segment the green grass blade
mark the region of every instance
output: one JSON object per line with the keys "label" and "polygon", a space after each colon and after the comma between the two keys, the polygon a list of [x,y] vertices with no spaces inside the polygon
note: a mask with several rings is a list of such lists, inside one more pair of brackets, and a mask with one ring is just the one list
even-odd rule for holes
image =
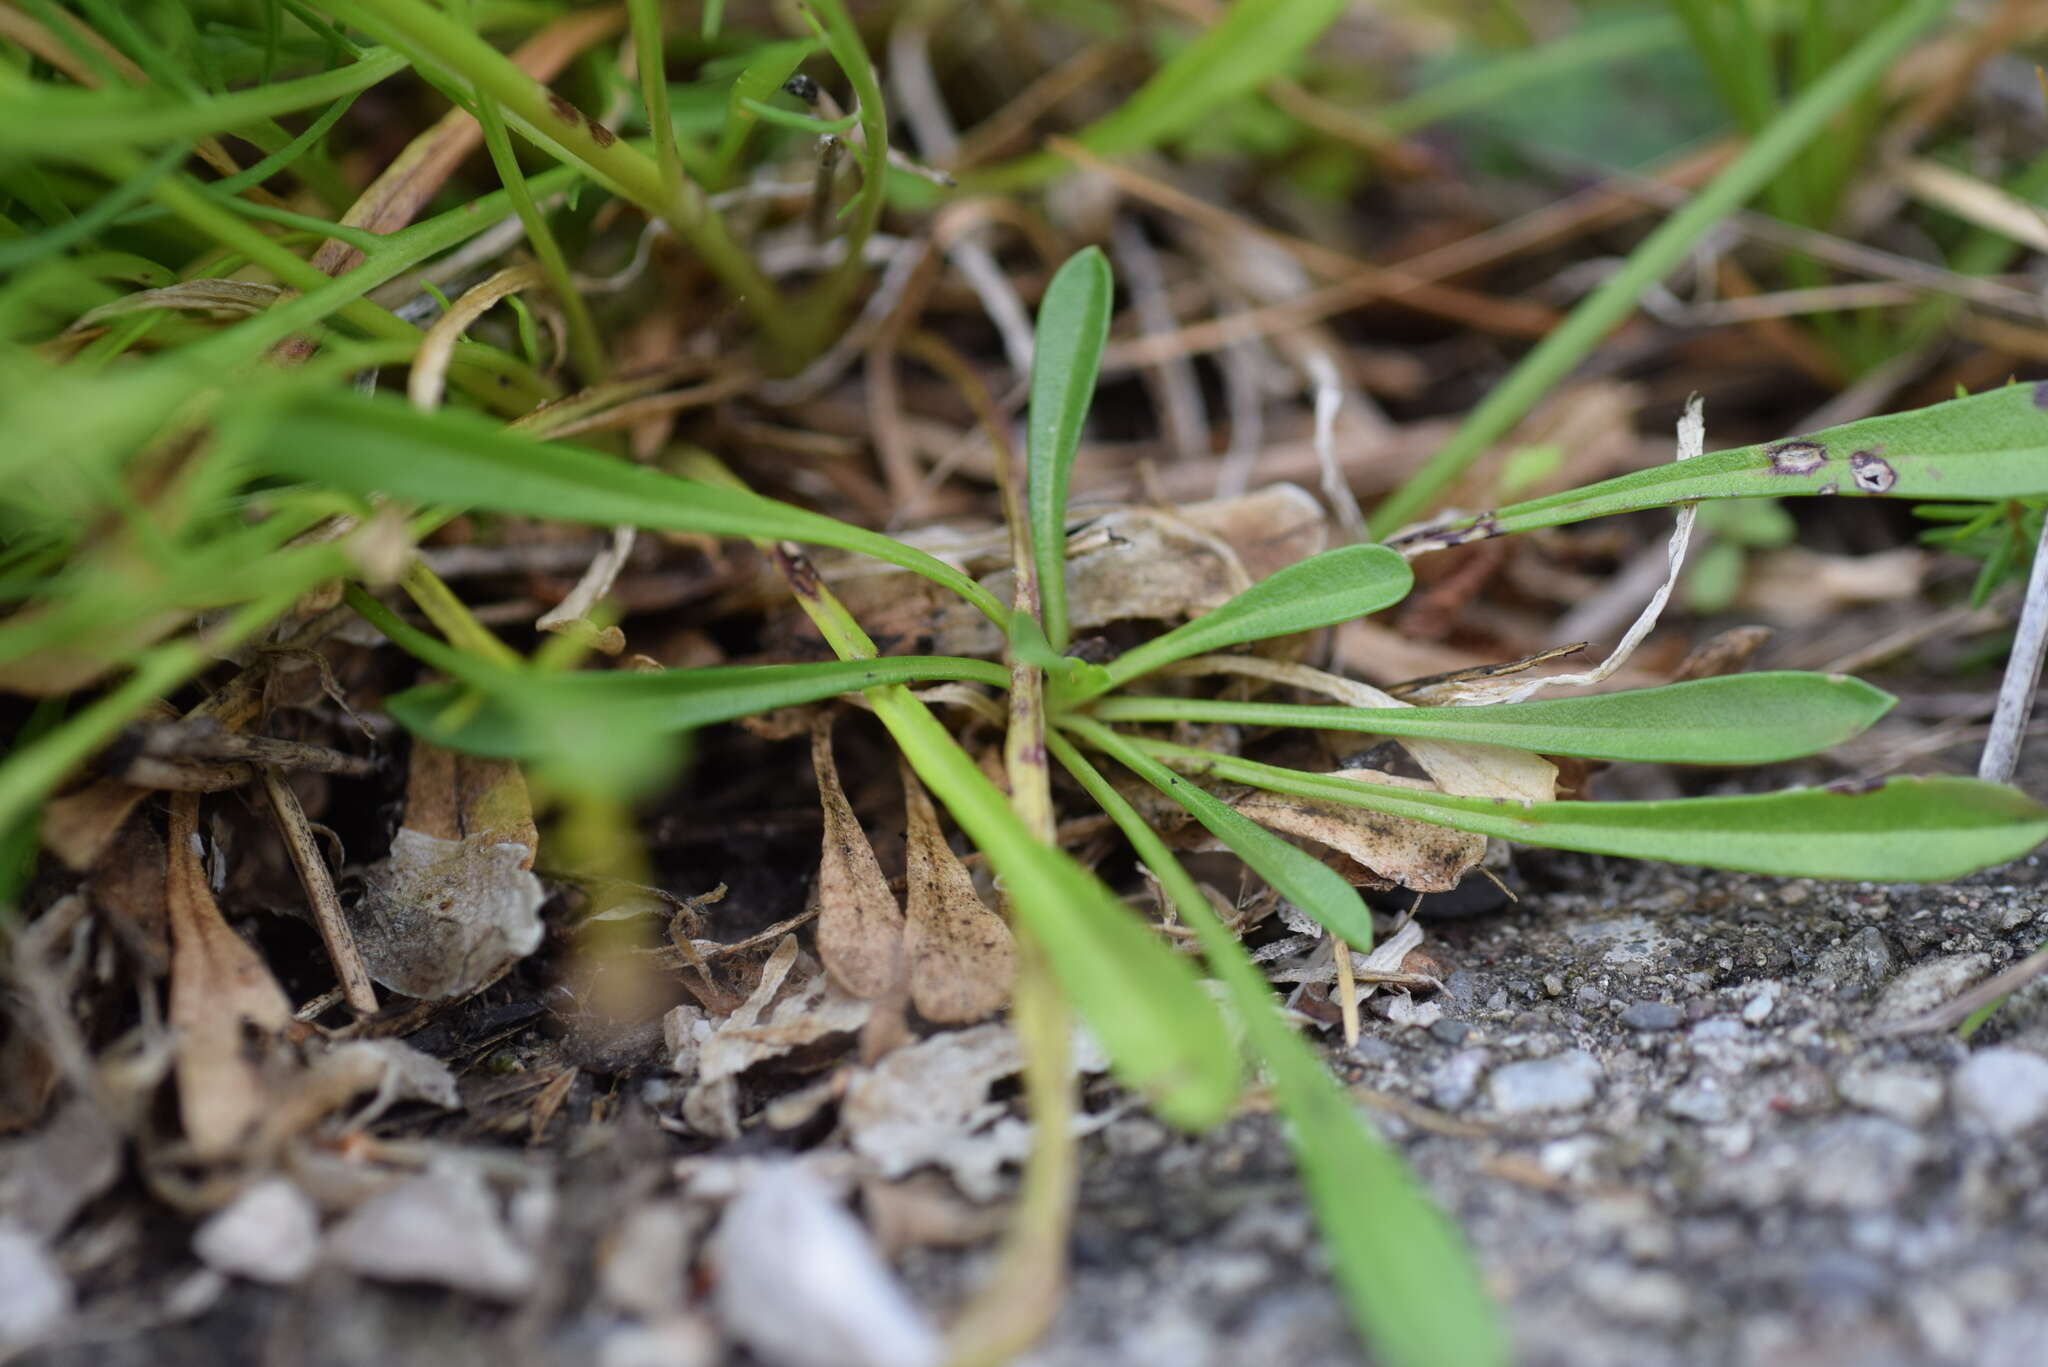
{"label": "green grass blade", "polygon": [[889,537],[741,490],[678,478],[571,445],[537,443],[462,411],[421,414],[391,399],[344,393],[308,393],[282,404],[261,459],[272,473],[368,494],[379,493],[418,504],[441,504],[607,526],[618,524],[746,538],[808,542],[867,554],[923,575],[961,595],[1003,625],[1008,611],[970,576]]}
{"label": "green grass blade", "polygon": [[[1144,150],[1195,127],[1209,112],[1244,95],[1288,69],[1344,10],[1344,0],[1238,0],[1221,19],[1171,58],[1129,99],[1076,135],[1077,140],[1100,156],[1116,157]],[[1021,188],[1061,175],[1067,163],[1057,157],[1031,156],[968,179],[974,191]]]}
{"label": "green grass blade", "polygon": [[811,40],[791,40],[764,44],[753,52],[733,83],[728,98],[726,114],[715,157],[714,181],[723,186],[738,165],[739,157],[759,119],[748,107],[751,102],[767,102],[819,46]]}
{"label": "green grass blade", "polygon": [[1219,607],[1132,650],[1110,662],[1086,692],[1062,700],[1071,703],[1113,688],[1174,661],[1246,643],[1326,627],[1377,611],[1400,601],[1412,585],[1412,573],[1401,556],[1380,546],[1354,545],[1327,551],[1278,571]]}
{"label": "green grass blade", "polygon": [[1483,706],[1369,708],[1172,698],[1110,697],[1093,706],[1092,716],[1113,722],[1191,722],[1338,730],[1501,745],[1539,753],[1611,760],[1720,765],[1771,763],[1817,753],[1859,734],[1887,712],[1896,700],[1880,690],[1852,678],[1801,672],[1773,672],[1707,679],[1627,692]]}
{"label": "green grass blade", "polygon": [[2011,385],[1912,411],[1862,420],[1795,439],[1735,448],[1649,468],[1577,489],[1509,506],[1477,518],[1455,519],[1401,536],[1387,544],[1404,547],[1440,539],[1451,544],[1694,500],[1802,496],[1929,498],[1991,501],[2048,495],[2048,382]]}
{"label": "green grass blade", "polygon": [[1198,937],[1213,972],[1230,994],[1252,1048],[1262,1061],[1286,1124],[1285,1131],[1341,1289],[1363,1336],[1390,1367],[1489,1367],[1509,1361],[1505,1331],[1458,1229],[1423,1192],[1395,1153],[1372,1132],[1312,1049],[1283,1018],[1269,985],[1179,862],[1121,794],[1062,737],[1049,735],[1049,749],[1123,832]]}
{"label": "green grass blade", "polygon": [[41,84],[0,93],[0,155],[43,157],[102,154],[111,147],[185,142],[232,131],[273,116],[328,103],[372,86],[406,68],[406,57],[395,52],[373,52],[357,62],[315,75],[196,101],[171,100],[156,92],[118,90],[86,91]]}
{"label": "green grass blade", "polygon": [[1077,738],[1111,756],[1171,798],[1228,847],[1271,886],[1319,924],[1357,948],[1368,949],[1374,941],[1371,917],[1357,891],[1329,866],[1246,817],[1149,756],[1120,734],[1076,716],[1062,722]]}
{"label": "green grass blade", "polygon": [[843,0],[814,0],[804,14],[824,47],[846,75],[856,103],[863,142],[856,151],[861,167],[861,185],[846,212],[850,218],[844,240],[845,255],[805,304],[805,312],[819,332],[819,346],[836,329],[840,314],[867,270],[864,246],[878,225],[886,197],[889,126],[884,95],[868,49]]}
{"label": "green grass blade", "polygon": [[872,689],[866,694],[913,768],[987,857],[1002,880],[1015,914],[1026,921],[1064,991],[1115,1062],[1119,1077],[1145,1095],[1155,1112],[1174,1125],[1197,1130],[1221,1120],[1237,1098],[1239,1073],[1226,1026],[1191,965],[1130,912],[1101,881],[1061,851],[1036,839],[994,786],[925,706],[901,687]]}
{"label": "green grass blade", "polygon": [[1501,104],[1521,94],[1524,88],[1585,72],[1590,80],[1600,69],[1675,46],[1682,36],[1677,23],[1669,14],[1648,14],[1596,25],[1582,22],[1573,30],[1533,47],[1511,50],[1470,71],[1429,86],[1372,112],[1372,124],[1394,137],[1404,136],[1471,110]]}
{"label": "green grass blade", "polygon": [[[923,656],[648,672],[616,671],[545,674],[467,669],[459,682],[422,685],[387,698],[384,709],[407,728],[444,747],[495,758],[536,758],[551,752],[550,717],[597,718],[610,730],[643,737],[661,736],[887,684],[945,680],[967,680],[1001,687],[1008,683],[1007,671],[991,662],[964,658]],[[479,706],[455,710],[475,689],[483,693]],[[419,655],[413,644],[399,642]]]}
{"label": "green grass blade", "polygon": [[1096,385],[1113,301],[1113,286],[1108,261],[1099,249],[1089,246],[1061,265],[1046,289],[1037,319],[1027,429],[1027,498],[1031,545],[1036,568],[1045,636],[1054,651],[1064,651],[1069,641],[1065,563],[1065,516],[1072,465]]}
{"label": "green grass blade", "polygon": [[1370,524],[1382,536],[1420,515],[1480,455],[1555,387],[1634,307],[1647,289],[1678,265],[1704,234],[1748,201],[1866,87],[1879,78],[1925,29],[1949,10],[1952,0],[1913,0],[1846,54],[1828,75],[1800,94],[1720,175],[1637,247],[1622,268],[1576,307],[1562,325],[1545,337],[1471,413],[1429,463],[1376,509]]}
{"label": "green grass blade", "polygon": [[1462,798],[1310,774],[1155,741],[1137,741],[1144,750],[1184,769],[1295,795],[1338,801],[1532,845],[1786,876],[1897,882],[1945,881],[2025,855],[2048,837],[2048,808],[2009,787],[1956,777],[1896,778],[1872,788],[1808,788],[1765,794],[1643,802],[1554,802],[1523,807],[1503,800]]}

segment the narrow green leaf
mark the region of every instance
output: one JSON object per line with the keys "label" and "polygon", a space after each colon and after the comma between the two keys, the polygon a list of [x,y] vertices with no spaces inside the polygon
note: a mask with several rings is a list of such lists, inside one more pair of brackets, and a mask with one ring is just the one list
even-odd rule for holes
{"label": "narrow green leaf", "polygon": [[716,157],[716,180],[722,184],[736,167],[741,150],[759,121],[747,106],[750,101],[766,101],[781,88],[818,46],[810,40],[791,40],[764,44],[752,52],[731,87]]}
{"label": "narrow green leaf", "polygon": [[1316,1054],[1282,1017],[1269,984],[1209,905],[1201,890],[1128,801],[1063,738],[1051,734],[1048,747],[1124,833],[1197,936],[1214,974],[1228,990],[1287,1122],[1285,1130],[1340,1287],[1364,1338],[1390,1367],[1489,1367],[1509,1361],[1505,1332],[1458,1229],[1421,1189],[1399,1158],[1369,1127]]}
{"label": "narrow green leaf", "polygon": [[0,95],[0,156],[91,156],[122,145],[146,146],[185,141],[237,130],[277,115],[325,104],[378,83],[408,66],[403,54],[385,51],[366,54],[362,60],[311,76],[199,100],[179,100],[145,90],[82,90],[46,84],[22,85]]}
{"label": "narrow green leaf", "polygon": [[845,76],[851,88],[862,137],[853,150],[862,170],[859,187],[841,215],[846,223],[844,257],[805,302],[805,312],[822,327],[815,344],[822,347],[825,338],[833,335],[842,309],[867,271],[864,247],[879,222],[886,195],[889,123],[884,94],[867,46],[844,0],[812,0],[799,11]]}
{"label": "narrow green leaf", "polygon": [[[1076,139],[1101,156],[1116,157],[1144,150],[1193,128],[1214,109],[1251,93],[1271,78],[1285,73],[1345,8],[1344,0],[1238,0],[1221,19],[1164,63],[1135,94],[1079,133]],[[1065,163],[1054,156],[1032,156],[970,179],[974,189],[1017,188],[1052,178],[1064,171]]]}
{"label": "narrow green leaf", "polygon": [[1188,960],[1173,951],[1099,880],[1063,852],[1036,839],[1004,798],[926,706],[900,687],[871,689],[866,695],[919,776],[986,856],[1001,879],[1015,914],[1027,922],[1062,988],[1110,1055],[1120,1078],[1144,1094],[1160,1118],[1190,1130],[1210,1126],[1227,1114],[1239,1091],[1239,1073],[1227,1028]]}
{"label": "narrow green leaf", "polygon": [[1070,717],[1064,722],[1076,737],[1108,754],[1174,800],[1235,853],[1263,879],[1315,921],[1357,948],[1368,949],[1374,941],[1371,917],[1357,891],[1336,872],[1300,848],[1264,828],[1146,754],[1118,733],[1082,718]]}
{"label": "narrow green leaf", "polygon": [[[661,736],[885,684],[945,680],[967,680],[1006,687],[1008,671],[988,661],[945,657],[886,657],[880,659],[643,672],[616,671],[546,674],[478,668],[473,660],[464,668],[461,682],[421,685],[388,698],[384,709],[410,730],[448,748],[494,757],[533,758],[549,753],[549,718],[574,717],[582,730],[593,720],[624,735]],[[474,692],[480,692],[479,706],[450,711]],[[435,664],[447,669],[445,656]]]}
{"label": "narrow green leaf", "polygon": [[1095,389],[1113,301],[1113,288],[1108,260],[1097,247],[1086,248],[1067,260],[1055,274],[1044,295],[1037,320],[1027,428],[1028,516],[1046,637],[1055,651],[1063,651],[1069,643],[1065,565],[1065,518],[1071,468]]}
{"label": "narrow green leaf", "polygon": [[272,473],[423,504],[441,504],[607,526],[619,524],[745,538],[807,542],[863,553],[915,572],[960,594],[999,624],[1007,622],[1008,610],[968,575],[892,538],[745,491],[679,478],[569,444],[536,442],[457,409],[424,415],[384,396],[321,392],[296,394],[282,404],[260,459]]}
{"label": "narrow green leaf", "polygon": [[1401,556],[1379,545],[1353,545],[1325,552],[1276,572],[1220,607],[1142,645],[1107,664],[1101,686],[1062,700],[1075,703],[1180,659],[1245,643],[1329,626],[1374,612],[1400,601],[1412,585],[1412,573]]}
{"label": "narrow green leaf", "polygon": [[1859,734],[1889,710],[1895,699],[1858,679],[1803,672],[1769,672],[1699,680],[1621,693],[1494,705],[1373,708],[1118,696],[1097,702],[1091,714],[1103,721],[1140,722],[1185,721],[1352,731],[1502,745],[1542,754],[1615,760],[1722,765],[1764,764],[1814,754]]}
{"label": "narrow green leaf", "polygon": [[827,120],[776,107],[765,102],[749,98],[740,102],[743,109],[756,120],[814,136],[833,136],[842,135],[852,128],[859,119],[858,113],[845,115],[835,119]]}
{"label": "narrow green leaf", "polygon": [[1385,535],[1426,511],[1463,471],[1558,385],[1636,306],[1646,291],[1680,263],[1703,235],[1725,221],[1829,127],[1838,114],[1891,67],[1899,55],[1950,9],[1953,0],[1903,0],[1902,4],[1837,61],[1824,77],[1805,88],[1721,173],[1636,247],[1620,270],[1586,298],[1473,408],[1446,444],[1375,511],[1370,522],[1374,534]]}
{"label": "narrow green leaf", "polygon": [[1804,496],[1928,498],[1947,500],[2001,500],[2048,495],[2048,381],[2013,385],[1903,413],[1867,419],[1788,440],[1746,446],[1652,467],[1578,489],[1512,505],[1479,517],[1450,520],[1391,539],[1388,545],[1411,546],[1437,540],[1452,544],[1695,500]]}
{"label": "narrow green leaf", "polygon": [[1521,806],[1507,801],[1458,797],[1309,774],[1155,741],[1137,741],[1143,749],[1181,768],[1297,795],[1337,801],[1533,845],[1785,876],[1896,882],[1941,882],[2026,855],[2048,837],[2048,809],[2013,788],[1957,777],[1896,778],[1864,791],[1853,787],[1795,789],[1777,793],[1645,802],[1558,802]]}

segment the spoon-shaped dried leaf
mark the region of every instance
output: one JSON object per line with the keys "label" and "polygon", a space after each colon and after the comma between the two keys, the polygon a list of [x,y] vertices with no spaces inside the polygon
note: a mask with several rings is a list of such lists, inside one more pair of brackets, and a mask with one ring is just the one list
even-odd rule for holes
{"label": "spoon-shaped dried leaf", "polygon": [[912,1003],[923,1017],[936,1023],[965,1024],[990,1015],[1006,1001],[1015,972],[1015,951],[1008,925],[978,897],[969,872],[944,838],[933,804],[907,763],[901,766],[906,799],[907,825],[907,905],[904,944]]}
{"label": "spoon-shaped dried leaf", "polygon": [[[1485,853],[1486,837],[1425,822],[1328,801],[1255,791],[1230,805],[1262,826],[1329,846],[1377,877],[1418,892],[1451,891]],[[1394,786],[1428,790],[1427,784],[1370,771],[1342,771],[1329,777],[1366,779]]]}
{"label": "spoon-shaped dried leaf", "polygon": [[227,1155],[263,1115],[269,1102],[260,1068],[261,1053],[250,1048],[252,1036],[271,1041],[293,1023],[290,1003],[259,955],[226,924],[211,894],[198,855],[197,794],[177,793],[171,799],[166,894],[172,936],[170,1020],[178,1035],[176,1074],[180,1114],[194,1154],[205,1160]]}
{"label": "spoon-shaped dried leaf", "polygon": [[870,999],[884,995],[901,983],[904,916],[843,791],[831,749],[831,718],[823,714],[812,722],[812,754],[825,826],[816,892],[819,908],[817,941],[820,958],[836,983],[853,996]]}

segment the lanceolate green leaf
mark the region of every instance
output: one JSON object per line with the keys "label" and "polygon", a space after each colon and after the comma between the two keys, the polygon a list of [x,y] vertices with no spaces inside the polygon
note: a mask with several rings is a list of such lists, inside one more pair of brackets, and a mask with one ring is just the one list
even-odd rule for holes
{"label": "lanceolate green leaf", "polygon": [[1095,388],[1111,310],[1113,290],[1109,265],[1100,250],[1091,246],[1072,256],[1057,272],[1045,291],[1036,326],[1027,430],[1028,518],[1045,634],[1055,652],[1064,650],[1068,641],[1067,596],[1065,570],[1065,518],[1071,468]]}
{"label": "lanceolate green leaf", "polygon": [[1119,826],[1197,936],[1213,971],[1229,992],[1287,1123],[1285,1130],[1340,1285],[1363,1335],[1381,1359],[1395,1367],[1490,1367],[1508,1361],[1506,1336],[1467,1249],[1455,1227],[1419,1187],[1400,1160],[1370,1129],[1312,1049],[1281,1016],[1271,987],[1209,905],[1198,886],[1131,805],[1066,740],[1049,735],[1050,750]]}
{"label": "lanceolate green leaf", "polygon": [[1479,517],[1450,520],[1389,540],[1395,546],[1440,538],[1450,544],[1702,499],[1810,496],[1997,500],[2048,495],[2048,382],[2018,384],[1908,412],[1863,420],[1798,438],[1731,449],[1653,467],[1566,492],[1513,505]]}
{"label": "lanceolate green leaf", "polygon": [[1110,1055],[1122,1079],[1146,1095],[1156,1114],[1177,1125],[1196,1130],[1222,1119],[1238,1095],[1239,1076],[1227,1028],[1190,965],[1126,909],[1103,883],[1060,850],[1037,839],[926,706],[899,686],[871,689],[866,696],[908,760],[1000,875],[1015,914],[1028,922],[1058,981]]}
{"label": "lanceolate green leaf", "polygon": [[[573,716],[584,729],[594,721],[623,735],[660,736],[886,684],[943,680],[968,680],[1006,687],[1008,671],[988,661],[946,657],[888,657],[879,659],[644,672],[619,671],[542,674],[496,670],[486,675],[472,666],[463,683],[429,684],[388,698],[384,708],[409,729],[449,748],[495,757],[528,758],[547,754],[548,718]],[[478,705],[450,711],[474,690],[483,693]]]}
{"label": "lanceolate green leaf", "polygon": [[1243,815],[1149,756],[1109,728],[1076,717],[1066,721],[1074,736],[1109,755],[1177,802],[1275,889],[1323,927],[1359,948],[1369,948],[1373,941],[1372,919],[1356,890],[1328,866]]}
{"label": "lanceolate green leaf", "polygon": [[1356,545],[1325,552],[1280,570],[1214,610],[1140,646],[1109,663],[1100,678],[1083,693],[1063,700],[1076,703],[1178,660],[1240,644],[1320,628],[1377,611],[1403,599],[1412,584],[1412,573],[1401,556],[1380,546]]}
{"label": "lanceolate green leaf", "polygon": [[424,504],[440,504],[609,526],[619,524],[724,536],[806,542],[864,553],[923,575],[968,599],[999,624],[1007,621],[1007,609],[965,573],[887,536],[741,490],[679,478],[570,444],[536,442],[461,411],[422,414],[392,400],[342,393],[303,393],[282,407],[260,459],[273,473]]}
{"label": "lanceolate green leaf", "polygon": [[1867,790],[1814,788],[1766,794],[1643,802],[1555,802],[1523,807],[1510,802],[1458,797],[1315,775],[1156,741],[1138,741],[1142,748],[1181,769],[1304,796],[1333,800],[1533,845],[1779,875],[1892,882],[1940,882],[2025,855],[2048,836],[2048,809],[2010,787],[1956,777],[1897,778]]}
{"label": "lanceolate green leaf", "polygon": [[1613,760],[1728,765],[1771,763],[1816,753],[1855,736],[1885,714],[1896,700],[1880,690],[1852,678],[1795,671],[1712,678],[1629,692],[1485,706],[1370,708],[1173,698],[1112,697],[1095,704],[1091,714],[1103,721],[1140,722],[1188,721],[1337,730],[1495,744],[1541,753]]}

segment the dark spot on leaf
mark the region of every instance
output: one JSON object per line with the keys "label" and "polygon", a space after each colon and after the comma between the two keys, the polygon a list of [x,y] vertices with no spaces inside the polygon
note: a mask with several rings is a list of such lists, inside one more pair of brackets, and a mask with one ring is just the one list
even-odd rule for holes
{"label": "dark spot on leaf", "polygon": [[574,126],[581,122],[581,115],[574,105],[553,92],[548,92],[547,99],[550,110],[565,123]]}
{"label": "dark spot on leaf", "polygon": [[1825,496],[1836,495],[1839,491],[1839,486],[1838,482],[1831,480],[1824,484],[1817,490],[1818,494]]}
{"label": "dark spot on leaf", "polygon": [[2035,406],[2041,409],[2048,410],[2048,381],[2037,382],[2033,387],[2032,399]]}
{"label": "dark spot on leaf", "polygon": [[1896,484],[1897,476],[1892,466],[1872,451],[1858,451],[1851,455],[1849,464],[1853,481],[1858,489],[1868,494],[1884,494]]}
{"label": "dark spot on leaf", "polygon": [[606,126],[595,120],[589,120],[588,128],[593,141],[601,148],[608,148],[616,142],[616,135]]}
{"label": "dark spot on leaf", "polygon": [[807,557],[787,542],[776,547],[775,556],[779,568],[795,594],[803,598],[816,598],[822,590],[822,581],[814,566]]}
{"label": "dark spot on leaf", "polygon": [[1827,456],[1825,448],[1819,443],[1803,440],[1792,440],[1779,443],[1767,448],[1767,454],[1770,458],[1772,472],[1776,474],[1797,476],[1809,474],[1825,463]]}
{"label": "dark spot on leaf", "polygon": [[1827,792],[1843,795],[1862,795],[1874,792],[1883,787],[1887,780],[1881,776],[1872,778],[1844,779],[1826,785]]}

